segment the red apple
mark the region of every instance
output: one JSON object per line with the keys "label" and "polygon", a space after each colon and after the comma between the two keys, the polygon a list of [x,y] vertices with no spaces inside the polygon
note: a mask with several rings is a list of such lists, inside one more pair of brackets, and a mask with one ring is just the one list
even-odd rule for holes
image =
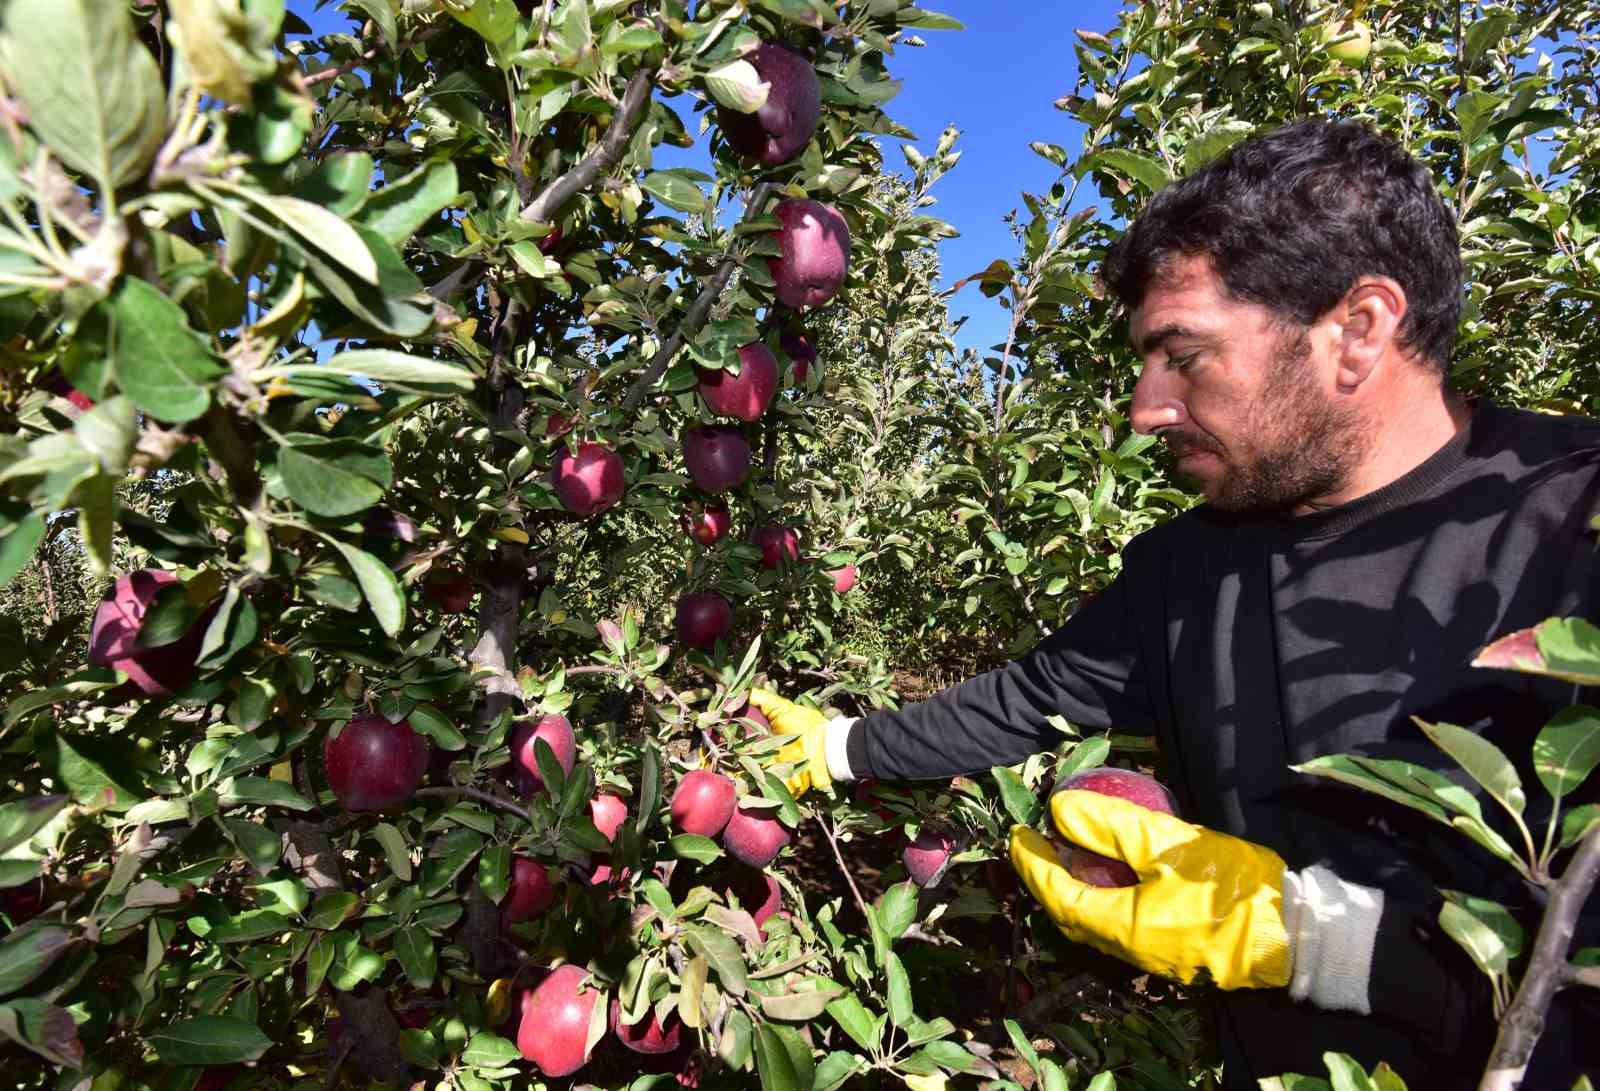
{"label": "red apple", "polygon": [[557,413],[549,416],[545,431],[547,437],[558,437],[565,434],[573,428],[573,418],[566,414]]}
{"label": "red apple", "polygon": [[736,802],[735,784],[730,777],[707,770],[692,770],[680,780],[671,800],[670,807],[672,825],[681,832],[712,837],[723,831],[734,811]]}
{"label": "red apple", "polygon": [[663,1054],[672,1052],[680,1046],[682,1025],[676,1013],[669,1013],[664,1025],[656,1016],[652,1010],[636,1024],[630,1026],[623,1024],[620,1000],[614,997],[611,1002],[610,1017],[613,1033],[624,1046],[635,1052],[645,1054]]}
{"label": "red apple", "polygon": [[752,456],[748,441],[736,426],[696,426],[685,433],[682,443],[685,464],[696,486],[707,493],[722,493],[742,482],[751,470]]}
{"label": "red apple", "polygon": [[680,641],[690,647],[709,652],[713,650],[718,639],[728,632],[732,624],[732,608],[726,600],[714,593],[693,592],[680,596],[675,617],[675,630]]}
{"label": "red apple", "polygon": [[467,611],[474,594],[474,587],[470,576],[458,569],[450,568],[434,571],[425,584],[426,595],[436,603],[441,613],[448,615],[458,615]]}
{"label": "red apple", "polygon": [[623,464],[619,454],[602,444],[585,441],[574,453],[563,447],[555,457],[552,472],[553,484],[562,507],[581,517],[591,517],[613,506],[622,498],[624,490]]}
{"label": "red apple", "polygon": [[745,728],[746,733],[763,734],[771,734],[771,725],[767,715],[747,701],[731,715],[730,719]]}
{"label": "red apple", "polygon": [[709,501],[703,506],[692,504],[688,507],[681,518],[681,524],[686,534],[702,545],[711,546],[727,534],[731,524],[731,517],[726,505]]}
{"label": "red apple", "polygon": [[781,253],[779,257],[769,259],[769,269],[774,279],[778,299],[789,307],[818,306],[827,302],[837,293],[847,274],[850,248],[848,227],[842,215],[831,206],[809,199],[789,199],[778,203],[775,213],[781,225],[776,234]]}
{"label": "red apple", "polygon": [[331,736],[325,741],[324,754],[327,777],[334,794],[345,808],[352,811],[381,810],[407,802],[420,784],[429,764],[431,747],[427,738],[416,733],[405,719],[392,722],[379,715],[368,714],[355,717],[335,736]]}
{"label": "red apple", "polygon": [[752,543],[761,550],[760,565],[768,569],[778,569],[786,561],[791,564],[798,562],[800,553],[798,532],[794,528],[780,525],[769,525],[758,528],[752,535]]}
{"label": "red apple", "polygon": [[739,348],[740,369],[737,376],[724,369],[696,368],[700,393],[709,408],[716,414],[749,422],[758,421],[770,405],[779,385],[776,358],[765,344],[758,341]]}
{"label": "red apple", "polygon": [[597,989],[582,989],[589,976],[587,969],[570,963],[556,968],[533,990],[524,1005],[517,1037],[517,1046],[523,1057],[531,1061],[547,1077],[563,1077],[578,1071],[590,1059],[587,1044],[590,1023],[596,1004],[602,1002],[604,994]]}
{"label": "red apple", "polygon": [[1009,974],[1001,973],[994,977],[991,999],[993,1008],[1003,1012],[1013,1013],[1030,1003],[1035,998],[1035,989],[1031,982],[1021,971],[1012,968]]}
{"label": "red apple", "polygon": [[810,367],[817,362],[818,352],[804,331],[790,334],[784,334],[780,339],[780,347],[784,353],[790,357],[793,381],[798,385],[806,382]]}
{"label": "red apple", "polygon": [[544,912],[555,901],[556,889],[550,878],[548,869],[534,858],[519,854],[513,856],[509,890],[501,906],[502,923],[507,926],[535,918]]}
{"label": "red apple", "polygon": [[617,831],[628,817],[627,805],[620,797],[606,793],[599,793],[590,800],[590,808],[593,821],[598,831],[609,841],[614,839]]}
{"label": "red apple", "polygon": [[212,611],[205,612],[177,642],[153,647],[140,646],[139,637],[146,613],[162,589],[179,582],[173,573],[160,569],[138,569],[119,578],[98,605],[92,625],[87,658],[91,666],[107,667],[127,673],[130,683],[146,696],[164,696],[187,685],[195,673],[195,664]]}
{"label": "red apple", "polygon": [[782,890],[776,879],[769,873],[738,865],[724,891],[724,897],[731,895],[738,900],[740,907],[750,914],[760,932],[765,936],[765,923],[782,908]]}
{"label": "red apple", "polygon": [[539,240],[538,245],[540,252],[547,256],[552,254],[560,245],[564,237],[564,231],[558,223],[553,229]]}
{"label": "red apple", "polygon": [[535,751],[536,742],[542,739],[549,745],[563,773],[570,775],[576,762],[576,744],[574,732],[567,718],[559,714],[550,714],[533,721],[522,721],[515,725],[510,737],[511,768],[523,797],[527,798],[545,789],[544,778],[538,767]]}
{"label": "red apple", "polygon": [[835,593],[842,595],[849,592],[857,583],[857,570],[854,564],[847,564],[841,568],[830,572]]}
{"label": "red apple", "polygon": [[936,885],[944,876],[949,866],[953,848],[952,840],[941,831],[925,828],[902,850],[902,860],[912,881],[924,888]]}
{"label": "red apple", "polygon": [[741,805],[735,809],[722,832],[722,845],[733,857],[752,867],[764,868],[776,857],[781,848],[791,841],[790,833],[770,809],[757,809]]}
{"label": "red apple", "polygon": [[[1055,786],[1054,791],[1079,790],[1125,799],[1147,809],[1167,814],[1177,814],[1175,802],[1169,791],[1158,780],[1133,771],[1106,767],[1087,770],[1074,774]],[[1074,845],[1058,845],[1063,861],[1072,875],[1080,881],[1096,887],[1121,887],[1135,885],[1139,881],[1137,873],[1124,861],[1107,857]]]}
{"label": "red apple", "polygon": [[766,166],[775,166],[791,160],[805,148],[818,124],[821,111],[820,84],[814,68],[804,56],[787,46],[774,42],[765,42],[742,58],[754,67],[761,80],[769,85],[767,102],[752,113],[746,114],[728,107],[718,106],[717,120],[729,144],[745,159]]}

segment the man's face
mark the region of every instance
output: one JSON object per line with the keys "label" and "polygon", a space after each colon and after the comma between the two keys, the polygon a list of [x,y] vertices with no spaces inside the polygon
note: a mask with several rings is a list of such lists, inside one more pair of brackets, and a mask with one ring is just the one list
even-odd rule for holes
{"label": "man's face", "polygon": [[1145,362],[1133,398],[1132,423],[1137,431],[1159,435],[1177,457],[1179,473],[1196,481],[1213,507],[1236,512],[1290,512],[1312,508],[1319,499],[1338,491],[1359,461],[1365,445],[1365,432],[1355,411],[1336,399],[1333,382],[1336,365],[1327,346],[1319,345],[1318,330],[1281,325],[1265,307],[1228,300],[1203,258],[1176,258],[1161,281],[1152,285],[1130,323],[1130,337]]}

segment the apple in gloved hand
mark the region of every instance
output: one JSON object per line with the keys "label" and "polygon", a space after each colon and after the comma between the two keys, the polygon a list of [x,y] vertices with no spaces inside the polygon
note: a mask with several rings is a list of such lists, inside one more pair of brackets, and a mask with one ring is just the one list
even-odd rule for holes
{"label": "apple in gloved hand", "polygon": [[[1124,799],[1159,813],[1177,815],[1177,809],[1171,793],[1157,780],[1139,773],[1115,768],[1096,768],[1075,773],[1057,784],[1051,794],[1068,789],[1082,790]],[[1104,856],[1065,842],[1057,842],[1062,861],[1074,878],[1095,887],[1120,887],[1136,885],[1139,880],[1133,869],[1123,861]]]}

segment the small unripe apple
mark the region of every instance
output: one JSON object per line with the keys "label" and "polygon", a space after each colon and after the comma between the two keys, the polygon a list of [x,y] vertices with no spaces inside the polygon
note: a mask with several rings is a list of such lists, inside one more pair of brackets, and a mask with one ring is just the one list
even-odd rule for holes
{"label": "small unripe apple", "polygon": [[331,736],[325,741],[324,754],[327,777],[334,794],[345,808],[352,811],[379,810],[399,805],[410,799],[423,779],[429,764],[431,748],[429,741],[414,731],[407,720],[392,722],[378,715],[355,716],[336,736]]}
{"label": "small unripe apple", "polygon": [[512,772],[524,799],[545,790],[545,782],[536,760],[536,742],[542,738],[549,746],[564,774],[570,775],[575,765],[576,757],[576,740],[570,721],[561,714],[544,715],[536,721],[522,721],[515,725],[509,740]]}
{"label": "small unripe apple", "polygon": [[723,831],[734,811],[736,802],[736,789],[732,778],[708,770],[694,770],[687,773],[680,781],[670,802],[671,822],[680,832],[712,837]]}
{"label": "small unripe apple", "polygon": [[503,924],[510,925],[536,918],[552,905],[556,896],[556,888],[549,875],[548,869],[534,858],[519,854],[513,856],[509,888],[501,907]]}
{"label": "small unripe apple", "polygon": [[780,339],[780,347],[791,359],[791,374],[795,385],[805,384],[810,367],[816,364],[818,357],[817,351],[806,332],[784,334]]}
{"label": "small unripe apple", "polygon": [[1354,35],[1346,40],[1337,42],[1329,47],[1329,55],[1335,60],[1349,67],[1358,67],[1365,63],[1371,51],[1373,42],[1370,25],[1361,20],[1352,20],[1346,19],[1339,23],[1328,32],[1329,41],[1350,34]]}
{"label": "small unripe apple", "polygon": [[722,832],[722,845],[733,857],[752,867],[765,868],[791,840],[789,831],[775,816],[774,812],[768,809],[759,809],[741,805],[736,808]]}
{"label": "small unripe apple", "polygon": [[698,543],[705,546],[713,545],[727,534],[731,524],[731,516],[725,504],[709,502],[703,505],[691,504],[682,515],[681,524],[685,532]]}
{"label": "small unripe apple", "polygon": [[623,464],[619,454],[603,444],[588,442],[579,445],[575,453],[563,447],[555,457],[552,470],[552,481],[559,501],[566,510],[584,518],[591,517],[613,506],[622,498],[624,491]]}
{"label": "small unripe apple", "polygon": [[732,624],[732,606],[716,593],[692,592],[680,596],[675,617],[675,629],[680,641],[690,647],[711,653],[718,639],[728,632]]}
{"label": "small unripe apple", "polygon": [[635,1052],[645,1054],[663,1054],[672,1052],[680,1046],[682,1025],[675,1012],[669,1014],[664,1025],[652,1012],[631,1027],[623,1023],[620,1000],[614,997],[611,1002],[610,1017],[613,1033],[624,1046]]}
{"label": "small unripe apple", "polygon": [[926,888],[935,885],[943,878],[949,867],[953,849],[953,841],[941,831],[925,828],[902,850],[902,860],[912,881],[920,887]]}
{"label": "small unripe apple", "polygon": [[196,660],[211,616],[210,610],[197,619],[183,637],[173,643],[151,647],[140,646],[139,637],[148,609],[163,589],[178,582],[177,576],[167,570],[139,569],[119,578],[97,607],[91,630],[87,658],[91,666],[107,667],[127,673],[131,685],[147,696],[164,696],[184,687],[194,677]]}
{"label": "small unripe apple", "polygon": [[450,568],[437,571],[430,576],[425,585],[425,590],[429,598],[436,603],[441,613],[448,615],[459,615],[468,609],[474,594],[472,578],[459,569]]}
{"label": "small unripe apple", "polygon": [[740,369],[737,376],[724,369],[696,368],[699,392],[709,408],[718,415],[750,422],[758,421],[769,407],[778,387],[778,371],[776,359],[766,344],[758,341],[739,348]]}
{"label": "small unripe apple", "polygon": [[848,564],[830,573],[835,593],[842,595],[847,593],[857,584],[857,570],[855,564]]}
{"label": "small unripe apple", "polygon": [[758,528],[752,535],[752,542],[761,552],[760,564],[763,568],[774,569],[781,567],[786,561],[791,564],[798,562],[800,555],[799,534],[794,528],[780,525],[768,525]]}
{"label": "small unripe apple", "polygon": [[583,967],[568,963],[556,968],[532,991],[524,1004],[517,1039],[517,1046],[523,1057],[533,1062],[543,1075],[554,1078],[570,1075],[584,1066],[590,1058],[587,1046],[589,1028],[596,1004],[601,1002],[603,993],[597,989],[582,987],[590,976]]}
{"label": "small unripe apple", "polygon": [[748,441],[736,427],[723,425],[691,427],[684,435],[682,445],[685,464],[696,486],[706,493],[719,494],[737,486],[749,474],[752,464],[752,454]]}
{"label": "small unripe apple", "polygon": [[820,306],[832,298],[843,283],[848,270],[850,238],[847,224],[842,215],[831,206],[809,199],[788,199],[779,203],[774,211],[781,228],[775,233],[781,256],[769,258],[769,270],[774,279],[777,298],[791,308]]}
{"label": "small unripe apple", "polygon": [[[1120,798],[1156,812],[1176,815],[1177,809],[1171,793],[1158,780],[1133,771],[1106,767],[1087,770],[1072,775],[1056,785],[1053,791],[1080,790]],[[1136,885],[1139,880],[1137,873],[1126,862],[1101,855],[1078,846],[1059,844],[1063,861],[1071,874],[1081,882],[1098,887],[1120,887]]]}
{"label": "small unripe apple", "polygon": [[783,44],[767,41],[742,57],[769,86],[767,101],[753,113],[745,114],[724,105],[717,108],[717,122],[729,144],[747,160],[765,166],[775,166],[793,159],[805,148],[818,124],[821,112],[820,82],[813,66],[803,55]]}

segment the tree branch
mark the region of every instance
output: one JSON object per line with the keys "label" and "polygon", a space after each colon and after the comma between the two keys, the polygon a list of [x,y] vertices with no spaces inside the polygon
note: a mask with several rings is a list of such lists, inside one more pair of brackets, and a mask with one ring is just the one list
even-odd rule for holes
{"label": "tree branch", "polygon": [[870,920],[870,915],[865,901],[856,883],[851,870],[846,864],[833,830],[819,813],[815,819],[829,843],[841,872],[844,876],[855,900],[862,913],[864,920]]}
{"label": "tree branch", "polygon": [[1600,875],[1600,827],[1586,834],[1561,878],[1551,885],[1550,894],[1526,970],[1509,1009],[1501,1020],[1493,1050],[1479,1086],[1480,1091],[1511,1091],[1519,1087],[1544,1027],[1546,1015],[1557,991],[1571,979],[1567,956],[1579,917]]}
{"label": "tree branch", "polygon": [[484,790],[463,786],[437,786],[418,789],[414,794],[419,797],[434,796],[451,796],[460,795],[483,802],[517,816],[526,821],[531,821],[531,813],[520,805]]}
{"label": "tree branch", "polygon": [[477,275],[483,274],[487,267],[476,258],[470,258],[464,261],[453,270],[427,289],[428,294],[436,300],[443,302],[464,286]]}
{"label": "tree branch", "polygon": [[612,121],[596,146],[568,171],[546,187],[521,211],[521,218],[533,222],[548,222],[565,203],[590,185],[599,175],[617,162],[632,136],[633,130],[649,101],[656,70],[653,66],[641,66],[630,78]]}
{"label": "tree branch", "polygon": [[[646,369],[629,390],[622,403],[623,416],[630,416],[637,410],[645,395],[659,380],[672,360],[688,340],[694,336],[706,322],[717,299],[725,289],[739,263],[737,255],[729,252],[721,260],[699,295],[689,309],[678,328],[655,355]],[[762,214],[772,191],[771,183],[761,182],[752,191],[741,222],[751,222]]]}

